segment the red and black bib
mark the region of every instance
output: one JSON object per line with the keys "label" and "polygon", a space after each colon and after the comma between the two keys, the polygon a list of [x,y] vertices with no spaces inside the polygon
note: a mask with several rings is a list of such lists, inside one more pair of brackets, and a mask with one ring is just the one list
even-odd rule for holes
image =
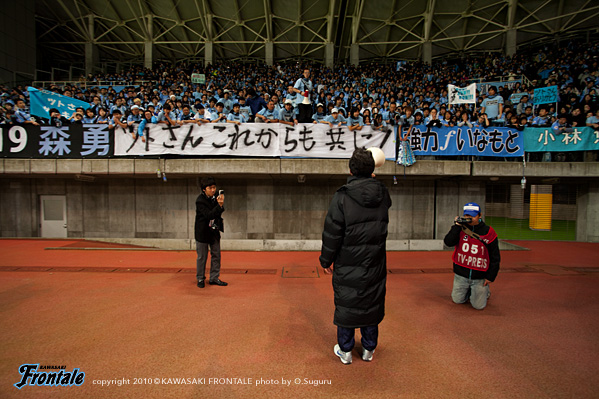
{"label": "red and black bib", "polygon": [[497,238],[497,234],[491,226],[488,232],[485,236],[480,236],[480,240],[466,234],[464,231],[460,232],[460,239],[454,250],[453,257],[453,262],[458,265],[467,268],[484,272],[488,270],[490,261],[488,251],[484,243],[488,244],[492,242]]}

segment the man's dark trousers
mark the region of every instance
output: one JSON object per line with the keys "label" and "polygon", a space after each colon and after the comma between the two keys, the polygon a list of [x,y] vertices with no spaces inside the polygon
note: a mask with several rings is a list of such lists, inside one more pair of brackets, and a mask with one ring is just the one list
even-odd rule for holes
{"label": "man's dark trousers", "polygon": [[[346,328],[337,326],[337,333],[338,343],[342,352],[351,352],[355,344],[355,328]],[[370,326],[360,328],[362,338],[361,340],[363,348],[369,351],[372,351],[376,348],[378,340],[378,325]]]}
{"label": "man's dark trousers", "polygon": [[220,239],[211,244],[196,241],[197,263],[197,280],[201,281],[205,280],[205,272],[208,254],[209,251],[211,257],[210,278],[209,282],[219,279],[221,263]]}

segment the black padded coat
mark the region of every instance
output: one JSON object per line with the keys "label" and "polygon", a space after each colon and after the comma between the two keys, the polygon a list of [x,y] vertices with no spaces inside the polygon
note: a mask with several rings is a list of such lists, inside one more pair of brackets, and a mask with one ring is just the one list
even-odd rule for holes
{"label": "black padded coat", "polygon": [[326,268],[334,264],[332,282],[334,290],[335,309],[334,320],[335,325],[348,328],[355,328],[378,325],[384,317],[386,286],[386,240],[388,229],[388,210],[392,204],[387,188],[380,182],[372,178],[357,178],[352,176],[335,194],[332,200],[325,220],[320,261],[322,267]]}

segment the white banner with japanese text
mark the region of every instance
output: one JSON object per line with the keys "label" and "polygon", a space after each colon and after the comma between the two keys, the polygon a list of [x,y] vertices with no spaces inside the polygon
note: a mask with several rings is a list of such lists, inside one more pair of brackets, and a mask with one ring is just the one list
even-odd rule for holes
{"label": "white banner with japanese text", "polygon": [[450,84],[448,86],[449,99],[448,100],[449,104],[461,104],[465,103],[476,104],[476,84],[474,83],[464,88],[461,88],[457,86]]}
{"label": "white banner with japanese text", "polygon": [[302,124],[294,125],[257,123],[253,124],[207,124],[199,125],[192,123],[181,126],[168,126],[164,124],[148,124],[142,137],[135,133],[119,127],[115,129],[114,136],[115,145],[114,156],[142,156],[171,154],[180,155],[195,155],[212,156],[216,155],[262,157],[349,158],[357,147],[380,147],[388,159],[395,159],[395,138],[393,129],[375,130],[366,125],[360,130],[351,131],[346,127],[331,128],[325,124]]}

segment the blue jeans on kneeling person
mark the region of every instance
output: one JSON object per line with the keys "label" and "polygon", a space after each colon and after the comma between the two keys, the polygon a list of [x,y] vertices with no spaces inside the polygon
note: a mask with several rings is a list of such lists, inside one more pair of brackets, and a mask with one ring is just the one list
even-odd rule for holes
{"label": "blue jeans on kneeling person", "polygon": [[[451,293],[453,302],[460,304],[464,303],[469,299],[472,306],[476,309],[481,310],[485,308],[487,304],[487,300],[490,295],[490,290],[489,285],[484,285],[484,279],[469,279],[456,274],[455,273],[452,294]],[[468,297],[469,290],[471,295]]]}

